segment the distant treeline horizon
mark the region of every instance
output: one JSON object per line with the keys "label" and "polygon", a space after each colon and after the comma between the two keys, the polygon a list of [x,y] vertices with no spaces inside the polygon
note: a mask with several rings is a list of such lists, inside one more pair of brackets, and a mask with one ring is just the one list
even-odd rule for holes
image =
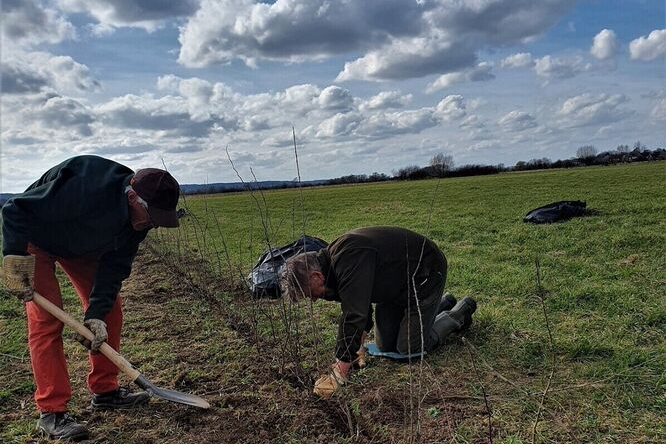
{"label": "distant treeline horizon", "polygon": [[454,168],[452,156],[439,154],[434,156],[427,166],[412,165],[393,170],[391,175],[375,172],[368,174],[352,174],[330,179],[306,181],[276,181],[224,183],[219,183],[203,185],[182,185],[183,194],[209,194],[266,189],[279,189],[299,187],[379,182],[395,180],[418,180],[436,178],[459,177],[496,174],[504,172],[533,170],[557,168],[572,168],[599,165],[666,160],[666,149],[662,148],[651,150],[637,141],[632,150],[626,145],[619,145],[616,150],[597,153],[595,148],[590,145],[583,146],[579,148],[575,157],[553,161],[546,157],[518,162],[512,166],[506,166],[502,163],[494,165],[466,164]]}
{"label": "distant treeline horizon", "polygon": [[[496,174],[506,172],[561,168],[569,168],[638,162],[661,161],[666,160],[666,149],[658,148],[651,150],[637,141],[632,150],[626,145],[619,145],[615,150],[598,153],[591,144],[579,147],[575,157],[553,161],[546,157],[517,162],[514,166],[506,166],[502,163],[494,165],[468,164],[454,167],[453,156],[440,154],[433,156],[427,166],[410,165],[392,171],[391,175],[375,172],[368,174],[352,174],[330,179],[299,181],[295,179],[290,181],[264,181],[200,184],[181,184],[181,192],[186,195],[211,194],[246,191],[330,185],[381,182],[395,180],[418,180],[435,178],[460,177]],[[20,193],[0,193],[0,207],[12,197]]]}

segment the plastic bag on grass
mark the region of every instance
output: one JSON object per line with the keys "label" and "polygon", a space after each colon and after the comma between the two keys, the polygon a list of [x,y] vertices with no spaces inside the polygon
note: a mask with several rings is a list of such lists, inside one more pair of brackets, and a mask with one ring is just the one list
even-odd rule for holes
{"label": "plastic bag on grass", "polygon": [[550,223],[586,215],[589,211],[586,207],[586,201],[558,201],[529,211],[523,219],[524,222],[539,223]]}
{"label": "plastic bag on grass", "polygon": [[263,253],[252,270],[248,277],[250,288],[254,297],[280,298],[281,292],[279,285],[279,275],[287,259],[297,254],[304,252],[316,252],[326,247],[328,243],[321,239],[311,236],[305,235],[290,244],[274,248]]}

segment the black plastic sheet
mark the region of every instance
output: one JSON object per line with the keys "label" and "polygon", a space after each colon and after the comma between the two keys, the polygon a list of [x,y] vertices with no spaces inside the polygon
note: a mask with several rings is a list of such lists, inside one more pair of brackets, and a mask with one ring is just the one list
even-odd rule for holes
{"label": "black plastic sheet", "polygon": [[248,278],[251,290],[254,297],[277,298],[281,296],[281,291],[279,287],[279,276],[287,259],[295,255],[305,252],[316,252],[326,247],[329,244],[320,238],[305,235],[297,240],[289,244],[279,247],[273,248],[263,253],[252,270]]}
{"label": "black plastic sheet", "polygon": [[587,215],[589,211],[586,207],[586,201],[558,201],[529,211],[523,219],[524,222],[529,222],[538,224],[545,223],[551,223],[566,220],[575,217],[583,216]]}

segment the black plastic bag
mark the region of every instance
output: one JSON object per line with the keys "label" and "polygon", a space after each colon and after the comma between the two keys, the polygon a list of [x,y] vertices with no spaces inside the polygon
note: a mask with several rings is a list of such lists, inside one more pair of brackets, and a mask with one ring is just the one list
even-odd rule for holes
{"label": "black plastic bag", "polygon": [[558,201],[529,211],[523,219],[524,222],[539,223],[550,223],[562,220],[566,220],[575,217],[587,215],[588,211],[586,207],[586,202],[582,201]]}
{"label": "black plastic bag", "polygon": [[289,244],[269,250],[263,253],[254,267],[248,278],[253,297],[280,298],[281,292],[279,285],[279,276],[287,259],[297,254],[304,252],[316,252],[326,247],[329,244],[320,238],[304,235],[299,239]]}

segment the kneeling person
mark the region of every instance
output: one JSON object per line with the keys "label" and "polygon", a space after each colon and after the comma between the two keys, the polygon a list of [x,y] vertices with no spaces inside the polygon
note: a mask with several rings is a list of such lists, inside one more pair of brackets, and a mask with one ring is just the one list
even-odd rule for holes
{"label": "kneeling person", "polygon": [[315,393],[326,398],[345,382],[354,362],[364,360],[365,350],[363,344],[366,334],[373,328],[372,303],[376,304],[375,338],[378,348],[382,351],[406,354],[432,350],[441,343],[449,333],[466,328],[470,323],[475,304],[471,298],[466,298],[448,314],[442,310],[451,309],[451,298],[442,296],[447,274],[447,262],[445,256],[433,241],[407,229],[396,227],[368,227],[353,230],[343,235],[319,252],[303,253],[288,259],[283,270],[281,285],[284,294],[294,300],[306,298],[333,300],[341,303],[342,309],[336,348],[336,360],[329,375],[322,376],[315,384]]}

